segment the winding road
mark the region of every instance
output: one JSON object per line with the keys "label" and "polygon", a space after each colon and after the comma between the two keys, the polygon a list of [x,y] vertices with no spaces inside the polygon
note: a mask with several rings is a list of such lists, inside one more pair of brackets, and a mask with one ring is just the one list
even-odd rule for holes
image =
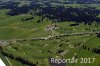
{"label": "winding road", "polygon": [[100,31],[94,31],[96,32],[93,31],[89,32],[83,32],[71,33],[67,33],[56,35],[52,36],[48,35],[50,36],[40,37],[27,38],[15,39],[4,40],[0,40],[1,41],[13,41],[13,40],[17,41],[18,39],[18,41],[25,40],[30,40],[41,39],[45,40],[56,36],[68,36],[79,35],[92,34],[99,34],[100,32]]}

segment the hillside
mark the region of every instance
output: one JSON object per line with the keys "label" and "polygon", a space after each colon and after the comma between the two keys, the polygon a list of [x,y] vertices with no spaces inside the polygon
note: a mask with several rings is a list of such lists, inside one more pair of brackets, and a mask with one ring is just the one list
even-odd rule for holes
{"label": "hillside", "polygon": [[[20,1],[22,0],[12,0],[14,1],[8,0],[0,0],[0,57],[7,66],[57,66],[61,65],[66,66],[100,66],[100,4],[99,0],[53,0],[30,0],[30,2],[26,0]],[[57,64],[49,62],[51,58],[60,59],[66,59],[73,58],[78,59],[80,60],[77,63],[73,62]],[[84,59],[82,63],[81,59]]]}

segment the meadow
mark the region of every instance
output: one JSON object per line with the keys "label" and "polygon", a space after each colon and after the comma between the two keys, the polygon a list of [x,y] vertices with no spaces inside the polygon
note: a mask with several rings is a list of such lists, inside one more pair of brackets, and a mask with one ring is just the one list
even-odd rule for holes
{"label": "meadow", "polygon": [[[28,6],[22,3],[19,5],[15,6],[14,3],[11,7],[8,3],[8,5],[0,5],[0,57],[4,62],[7,66],[47,66],[51,66],[49,60],[51,58],[59,58],[63,59],[64,58],[66,59],[74,57],[78,59],[81,58],[96,58],[95,62],[93,63],[84,63],[82,64],[78,62],[79,63],[70,64],[70,63],[65,65],[68,66],[100,66],[100,11],[99,4],[88,4],[90,5],[84,4],[59,4],[49,3],[53,5],[50,6],[44,5],[41,3],[39,4],[32,4],[29,6],[28,4]],[[41,4],[43,5],[42,6],[38,6]],[[31,6],[34,5],[34,7]],[[8,58],[9,62],[7,60]]]}

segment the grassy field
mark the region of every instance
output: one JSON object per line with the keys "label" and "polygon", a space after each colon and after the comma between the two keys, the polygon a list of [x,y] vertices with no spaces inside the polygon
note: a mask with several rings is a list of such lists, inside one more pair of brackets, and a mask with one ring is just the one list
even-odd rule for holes
{"label": "grassy field", "polygon": [[[9,60],[11,62],[12,66],[31,66],[31,64],[35,64],[38,66],[50,66],[48,59],[52,57],[57,58],[55,57],[65,58],[65,59],[74,57],[76,54],[77,58],[89,58],[93,57],[96,58],[95,62],[93,63],[87,64],[89,63],[83,64],[78,63],[76,64],[66,64],[66,66],[100,66],[100,53],[94,52],[92,51],[94,47],[96,49],[100,48],[100,38],[98,38],[96,33],[88,34],[85,32],[93,32],[100,31],[100,24],[96,22],[93,22],[91,25],[83,23],[71,22],[73,21],[67,22],[69,21],[63,22],[52,22],[52,20],[45,18],[42,22],[40,19],[41,17],[42,16],[37,16],[32,19],[26,20],[24,20],[32,17],[29,13],[25,14],[15,15],[17,16],[12,16],[6,15],[7,11],[10,11],[8,10],[0,10],[0,38],[1,42],[2,40],[7,42],[10,44],[3,46],[1,45],[0,49],[2,49],[2,51],[0,55],[0,58],[9,66],[9,63],[6,63],[7,59],[6,61],[4,57],[5,55]],[[51,28],[54,27],[50,25],[56,25],[57,27],[57,29],[45,30],[48,29],[48,26],[51,26]],[[81,33],[83,32],[87,34],[78,34],[72,35],[73,32],[74,33]],[[51,38],[43,39],[39,39],[42,38],[47,37],[49,36],[53,36]],[[80,5],[78,4],[77,5],[73,5],[71,6],[77,7]],[[38,39],[31,39],[33,38],[38,38],[36,37],[41,37]],[[63,34],[68,34],[70,33],[71,35],[65,35]],[[3,57],[2,55],[3,54],[4,56]],[[29,37],[30,39],[28,39]],[[40,20],[40,23],[39,21]],[[23,40],[20,40],[21,39]]]}
{"label": "grassy field", "polygon": [[[85,44],[88,46],[87,47],[93,48],[94,44],[93,42],[91,44],[91,41],[89,42],[89,40],[90,40],[94,41],[93,40],[95,41],[95,40],[96,39],[96,40],[95,47],[98,47],[99,43],[99,41],[100,39],[93,35],[94,36],[89,35],[91,36],[87,35],[82,35],[84,36],[71,36],[63,37],[65,36],[61,37],[55,37],[50,39],[44,40],[30,40],[23,42],[24,41],[20,42],[16,42],[13,44],[11,44],[5,47],[5,49],[3,51],[6,53],[10,55],[13,55],[13,57],[18,58],[18,57],[23,58],[28,61],[35,63],[36,63],[36,61],[38,62],[40,66],[41,66],[42,63],[46,63],[47,62],[43,61],[43,57],[44,58],[48,59],[50,57],[54,57],[58,56],[61,57],[63,56],[57,51],[61,51],[60,50],[64,52],[65,51],[67,50],[68,51],[67,53],[63,55],[65,59],[66,57],[66,59],[68,58],[72,58],[76,52],[78,58],[83,58],[87,57],[85,58],[95,57],[96,59],[95,63],[94,64],[94,65],[99,66],[99,54],[93,53],[90,49],[90,51],[85,50],[81,48],[82,45],[86,45]],[[14,61],[15,60],[11,61],[13,63]],[[90,64],[85,64],[88,65],[92,65]],[[95,39],[92,39],[90,38],[95,38]],[[79,46],[76,44],[80,44]],[[77,64],[74,65],[75,66],[77,66]],[[84,64],[81,65],[85,66],[84,65]],[[70,66],[69,63],[68,65]],[[80,65],[82,64],[78,64],[79,65]],[[42,61],[40,61],[41,59]],[[87,44],[86,43],[87,43],[89,44]]]}

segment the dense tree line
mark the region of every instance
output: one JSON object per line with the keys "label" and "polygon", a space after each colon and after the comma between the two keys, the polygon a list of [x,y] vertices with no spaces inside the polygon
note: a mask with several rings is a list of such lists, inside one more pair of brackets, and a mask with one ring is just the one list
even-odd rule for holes
{"label": "dense tree line", "polygon": [[4,8],[5,9],[10,9],[10,10],[7,14],[12,16],[17,15],[29,13],[31,11],[32,11],[34,12],[30,14],[33,15],[34,14],[35,15],[42,16],[44,19],[45,17],[50,19],[54,21],[55,22],[70,21],[81,22],[90,23],[94,21],[99,22],[100,22],[100,18],[98,17],[96,17],[100,14],[100,10],[98,10],[94,8],[90,7],[84,8],[76,8],[78,7],[75,8],[71,7],[67,7],[67,8],[63,6],[57,6],[53,7],[51,6],[47,6],[43,7],[43,4],[39,4],[35,2],[31,2],[30,5],[25,5],[20,7],[18,6],[19,2],[16,3],[14,2],[8,4],[7,5],[1,6],[0,5],[0,9]]}
{"label": "dense tree line", "polygon": [[100,38],[100,33],[96,36],[99,38]]}
{"label": "dense tree line", "polygon": [[36,14],[39,15],[41,15],[47,17],[47,18],[55,20],[55,19],[59,22],[66,21],[70,21],[81,22],[90,23],[94,21],[100,22],[100,19],[96,17],[100,12],[100,10],[97,10],[93,8],[86,8],[82,9],[70,7],[69,8],[65,8],[62,6],[56,8],[54,7],[49,7],[43,8],[39,11],[40,12]]}
{"label": "dense tree line", "polygon": [[82,49],[90,51],[94,53],[100,54],[100,48],[99,47],[95,48],[91,48],[86,46],[87,45],[83,45],[82,48]]}
{"label": "dense tree line", "polygon": [[90,23],[94,21],[99,22],[100,22],[100,18],[96,17],[99,15],[100,11],[100,10],[96,10],[95,8],[86,8],[82,9],[69,7],[70,8],[64,8],[63,6],[55,7],[40,7],[36,8],[35,6],[35,8],[31,6],[30,7],[24,6],[22,7],[18,7],[14,9],[13,9],[7,14],[14,16],[15,15],[27,13],[31,10],[33,9],[35,15],[42,16],[44,18],[45,17],[55,21],[55,22],[70,21],[81,22]]}
{"label": "dense tree line", "polygon": [[[24,64],[26,64],[30,66],[38,66],[34,63],[32,63],[34,62],[30,60],[30,61],[22,57],[18,57],[14,56],[14,54],[4,52],[3,50],[2,53],[3,55],[16,60]],[[30,59],[30,58],[29,57],[29,59]]]}

